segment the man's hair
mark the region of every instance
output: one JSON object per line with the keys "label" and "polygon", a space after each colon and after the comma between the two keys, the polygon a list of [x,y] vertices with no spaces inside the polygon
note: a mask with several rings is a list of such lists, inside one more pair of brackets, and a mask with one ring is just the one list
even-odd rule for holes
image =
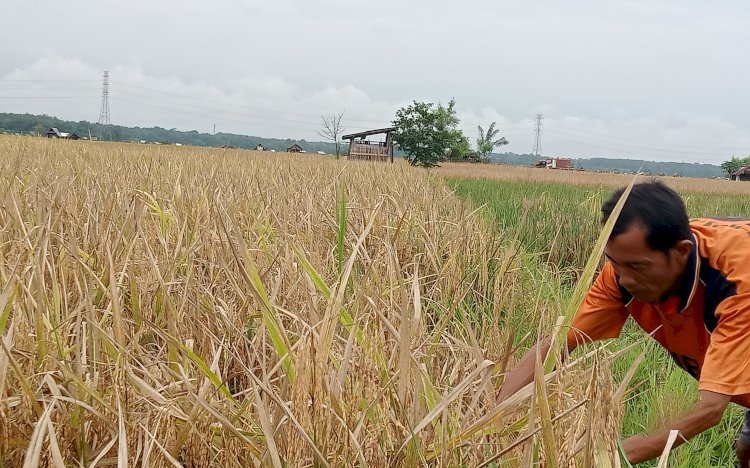
{"label": "man's hair", "polygon": [[[632,189],[615,224],[610,239],[620,235],[636,223],[642,224],[646,231],[646,242],[651,249],[666,253],[680,241],[692,238],[689,223],[689,219],[685,205],[680,195],[658,180],[634,184]],[[620,188],[602,205],[602,223],[606,222],[626,188]]]}

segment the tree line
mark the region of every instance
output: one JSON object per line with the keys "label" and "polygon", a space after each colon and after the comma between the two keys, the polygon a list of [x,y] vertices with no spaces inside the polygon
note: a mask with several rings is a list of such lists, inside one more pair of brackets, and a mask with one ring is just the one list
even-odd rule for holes
{"label": "tree line", "polygon": [[[500,137],[494,121],[485,128],[479,125],[473,147],[465,134],[458,128],[459,120],[456,116],[455,101],[451,100],[447,105],[419,102],[415,102],[398,110],[392,123],[399,128],[396,138],[398,143],[396,154],[404,156],[411,164],[429,166],[445,161],[468,161],[530,165],[537,159],[531,154],[495,153],[494,150],[507,144],[507,139]],[[147,128],[97,124],[85,121],[69,121],[46,115],[0,113],[0,131],[43,135],[50,128],[55,127],[64,132],[73,132],[86,138],[91,130],[92,136],[117,141],[142,141],[216,147],[227,145],[243,148],[253,148],[260,144],[266,148],[282,151],[294,143],[298,143],[308,152],[322,151],[328,154],[346,153],[349,145],[341,142],[341,136],[345,130],[345,113],[323,116],[323,123],[319,135],[328,141],[310,141],[290,139],[278,139],[227,133],[212,134],[155,127]],[[646,162],[643,169],[655,174],[679,175],[691,177],[718,177],[727,176],[743,166],[750,166],[750,157],[733,157],[719,166],[708,164],[668,162]],[[574,160],[575,166],[591,170],[611,171],[615,170],[632,172],[639,170],[641,161],[626,159],[592,158]]]}
{"label": "tree line", "polygon": [[[148,128],[113,125],[102,125],[86,121],[69,121],[46,115],[0,113],[0,131],[18,133],[44,135],[53,126],[63,132],[75,133],[81,137],[88,137],[90,131],[93,138],[110,141],[131,142],[145,141],[151,143],[173,144],[178,143],[185,145],[220,147],[224,145],[241,148],[255,148],[259,143],[268,150],[284,151],[295,142],[308,152],[322,151],[328,154],[334,154],[337,145],[326,142],[291,139],[277,139],[220,132],[215,134],[161,128],[157,126]],[[348,146],[343,143],[341,150],[346,151]]]}

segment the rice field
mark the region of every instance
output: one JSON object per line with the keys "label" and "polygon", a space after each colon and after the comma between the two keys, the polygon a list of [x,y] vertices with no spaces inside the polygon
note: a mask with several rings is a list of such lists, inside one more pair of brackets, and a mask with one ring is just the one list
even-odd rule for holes
{"label": "rice field", "polygon": [[571,292],[511,235],[498,235],[495,224],[431,173],[401,164],[354,164],[315,156],[4,137],[0,139],[0,345],[0,464],[7,466],[527,466],[531,464],[617,466],[616,442],[621,424],[621,406],[612,403],[627,397],[626,387],[612,377],[613,354],[595,347],[498,406],[494,396],[508,367],[539,329],[551,329]]}
{"label": "rice field", "polygon": [[[627,184],[629,180],[617,175],[591,174],[571,184],[569,178],[571,174],[581,176],[579,172],[500,167],[488,167],[486,172],[477,169],[467,177],[452,177],[453,174],[467,175],[464,165],[446,165],[439,171],[448,176],[447,182],[462,198],[466,198],[481,206],[486,217],[498,225],[498,231],[513,230],[526,251],[536,253],[547,271],[553,272],[566,283],[572,284],[579,277],[588,258],[589,252],[601,229],[599,208],[615,187]],[[697,400],[697,386],[694,380],[675,365],[667,353],[655,343],[648,343],[646,356],[633,376],[631,383],[632,392],[624,405],[623,436],[660,429],[666,421],[685,411]],[[750,199],[745,192],[750,184],[716,180],[664,178],[665,182],[681,192],[691,216],[750,216]],[[669,466],[689,468],[697,466],[736,467],[733,443],[742,422],[742,409],[731,404],[721,424],[676,450],[670,460]],[[635,323],[628,323],[620,339],[610,344],[613,350],[626,349],[644,336]],[[640,353],[639,349],[626,351],[613,365],[615,379],[622,378]],[[546,180],[533,179],[541,173]],[[657,466],[653,463],[643,466]]]}
{"label": "rice field", "polygon": [[[465,178],[475,179],[479,178],[506,181],[518,181],[537,182],[541,184],[554,183],[561,183],[572,185],[619,187],[627,185],[634,176],[622,174],[600,173],[588,171],[566,170],[551,170],[528,167],[499,164],[449,163],[436,169],[436,173],[446,177]],[[734,181],[725,180],[667,176],[661,177],[654,177],[661,180],[674,189],[680,192],[691,192],[721,194],[750,194],[750,184]]]}
{"label": "rice field", "polygon": [[[476,205],[484,207],[502,230],[517,230],[521,240],[527,251],[544,254],[544,260],[551,266],[574,272],[581,271],[590,253],[591,248],[601,229],[599,222],[601,204],[614,192],[614,188],[629,184],[629,178],[619,185],[621,177],[617,175],[599,175],[600,182],[596,184],[572,184],[565,182],[570,174],[581,174],[574,171],[561,171],[538,169],[528,169],[530,175],[539,172],[552,176],[559,175],[560,179],[541,182],[535,180],[511,179],[507,180],[477,175],[469,178],[461,177],[448,177],[447,181],[459,196],[472,200]],[[667,178],[666,183],[679,191],[685,200],[689,215],[693,217],[714,216],[750,216],[750,195],[743,190],[750,189],[749,183],[705,179],[706,191],[701,188],[702,179]],[[716,184],[737,192],[711,191]],[[446,166],[439,171],[450,175],[452,169]],[[674,181],[689,182],[685,189]],[[501,171],[506,167],[502,166],[490,170]]]}
{"label": "rice field", "polygon": [[[563,186],[552,197],[531,181],[515,186],[499,181],[479,191],[471,179],[452,179],[403,164],[350,163],[317,156],[184,147],[154,146],[0,137],[0,465],[7,466],[495,466],[621,466],[616,443],[622,432],[658,424],[674,407],[674,398],[687,398],[679,378],[660,388],[662,360],[648,358],[629,385],[626,372],[643,346],[634,333],[625,340],[636,348],[588,347],[499,406],[494,399],[505,373],[539,334],[552,330],[574,300],[573,279],[582,277],[599,228],[595,221],[578,221],[579,231],[558,228],[560,211],[533,218],[529,209],[550,210],[552,198],[587,220],[607,189]],[[683,465],[698,455],[718,466],[730,458],[723,440],[711,435],[715,447],[684,446],[672,459]],[[549,238],[555,246],[575,245],[573,255],[551,255]],[[644,392],[642,381],[652,378],[648,386],[673,392]],[[543,242],[529,234],[536,229]]]}

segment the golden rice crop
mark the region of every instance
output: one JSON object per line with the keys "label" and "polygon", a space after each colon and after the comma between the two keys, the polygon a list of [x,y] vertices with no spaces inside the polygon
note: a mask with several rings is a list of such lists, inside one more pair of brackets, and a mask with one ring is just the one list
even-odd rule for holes
{"label": "golden rice crop", "polygon": [[320,157],[202,149],[0,138],[0,344],[0,465],[225,466],[476,466],[480,465],[615,466],[621,396],[608,370],[611,356],[599,348],[571,362],[497,407],[494,395],[525,331],[551,325],[562,310],[560,291],[513,242],[511,232],[503,236],[429,173],[402,165],[350,163]]}

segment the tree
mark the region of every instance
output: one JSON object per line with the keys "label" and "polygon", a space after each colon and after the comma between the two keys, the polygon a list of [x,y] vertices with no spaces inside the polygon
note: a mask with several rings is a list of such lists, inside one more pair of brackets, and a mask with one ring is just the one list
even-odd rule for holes
{"label": "tree", "polygon": [[34,126],[32,130],[33,131],[35,135],[44,135],[48,131],[48,127],[47,127],[42,123],[40,122],[35,125]]}
{"label": "tree", "polygon": [[456,161],[464,161],[470,158],[473,153],[468,138],[460,130],[456,129],[451,137],[452,143],[449,149],[449,159]]}
{"label": "tree", "polygon": [[740,158],[733,156],[730,160],[723,162],[720,167],[730,175],[738,170],[744,166],[750,166],[750,156],[744,158]]}
{"label": "tree", "polygon": [[325,116],[321,116],[323,122],[321,130],[317,132],[321,137],[333,141],[335,148],[335,153],[336,159],[339,159],[340,153],[340,143],[339,138],[344,130],[341,125],[341,122],[345,111],[343,111],[337,114],[332,114]]}
{"label": "tree", "polygon": [[499,132],[499,130],[495,128],[496,122],[492,122],[489,126],[486,133],[481,126],[478,126],[479,135],[477,139],[477,152],[481,162],[488,162],[490,154],[491,154],[495,147],[506,145],[510,142],[505,137],[495,138]]}
{"label": "tree", "polygon": [[419,102],[415,101],[410,105],[397,110],[393,125],[398,128],[395,133],[395,140],[399,147],[407,153],[407,159],[411,165],[429,167],[435,166],[441,161],[451,156],[454,151],[461,152],[468,148],[468,141],[458,127],[459,121],[456,115],[455,106],[455,100],[451,99],[446,107],[439,103],[436,108],[433,103]]}

